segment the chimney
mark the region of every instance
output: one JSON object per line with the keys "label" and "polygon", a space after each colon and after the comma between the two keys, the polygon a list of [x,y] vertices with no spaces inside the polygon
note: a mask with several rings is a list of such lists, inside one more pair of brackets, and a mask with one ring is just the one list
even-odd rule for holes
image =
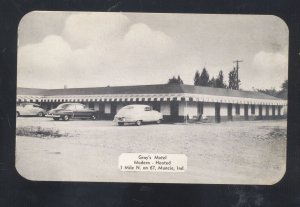
{"label": "chimney", "polygon": [[69,87],[66,85],[64,85],[64,89],[67,89]]}

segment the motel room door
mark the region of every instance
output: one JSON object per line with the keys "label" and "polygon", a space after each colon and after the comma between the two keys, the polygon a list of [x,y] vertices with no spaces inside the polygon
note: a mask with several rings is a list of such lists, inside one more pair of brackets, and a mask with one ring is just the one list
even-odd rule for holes
{"label": "motel room door", "polygon": [[221,120],[220,113],[220,103],[215,103],[215,120],[218,124]]}
{"label": "motel room door", "polygon": [[180,121],[179,118],[179,102],[175,101],[171,101],[170,106],[170,120],[173,121]]}
{"label": "motel room door", "polygon": [[114,117],[116,115],[117,111],[117,103],[113,102],[111,104],[111,116]]}
{"label": "motel room door", "polygon": [[232,111],[232,104],[228,104],[227,107],[227,112],[228,120],[231,121],[233,120]]}

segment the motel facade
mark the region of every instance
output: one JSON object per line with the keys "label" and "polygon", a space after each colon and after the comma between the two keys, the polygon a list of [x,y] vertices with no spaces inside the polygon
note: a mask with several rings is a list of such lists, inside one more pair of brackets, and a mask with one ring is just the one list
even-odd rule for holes
{"label": "motel facade", "polygon": [[214,122],[252,120],[279,119],[285,117],[284,109],[287,105],[287,100],[280,99],[258,92],[196,86],[181,84],[162,84],[158,85],[114,86],[103,87],[85,88],[44,89],[26,88],[17,88],[17,92],[16,103],[32,102],[40,104],[44,109],[49,110],[54,108],[62,103],[82,103],[89,107],[97,111],[97,118],[100,119],[112,120],[115,114],[124,106],[130,104],[146,104],[152,106],[153,109],[159,111],[163,114],[164,120],[168,121],[181,122],[187,120],[199,120],[200,117],[206,117],[207,121]]}

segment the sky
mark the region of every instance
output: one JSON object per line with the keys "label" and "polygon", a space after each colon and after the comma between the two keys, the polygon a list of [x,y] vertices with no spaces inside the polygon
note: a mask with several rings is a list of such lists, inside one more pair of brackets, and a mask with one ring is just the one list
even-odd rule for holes
{"label": "sky", "polygon": [[164,84],[175,75],[180,75],[184,83],[192,85],[195,72],[200,71],[205,67],[211,77],[216,77],[221,69],[225,75],[224,79],[228,84],[228,72],[233,69],[235,60],[244,60],[240,63],[239,76],[241,83],[240,88],[246,90],[280,88],[281,84],[287,79],[288,69],[288,28],[284,21],[275,16],[267,15],[236,15],[180,14],[137,13],[85,12],[47,12],[35,11],[25,15],[19,23],[18,34],[18,44],[17,83],[18,87],[45,88],[63,88],[65,85],[70,88],[133,85]]}

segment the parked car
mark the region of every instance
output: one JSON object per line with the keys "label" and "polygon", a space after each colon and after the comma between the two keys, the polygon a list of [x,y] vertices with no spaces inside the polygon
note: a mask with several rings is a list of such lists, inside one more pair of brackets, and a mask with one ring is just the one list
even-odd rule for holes
{"label": "parked car", "polygon": [[42,117],[46,114],[46,110],[42,109],[40,105],[33,103],[21,103],[16,106],[16,116],[34,116]]}
{"label": "parked car", "polygon": [[56,120],[63,119],[61,120],[67,121],[71,119],[71,118],[90,119],[95,120],[96,118],[96,112],[92,109],[87,108],[85,105],[78,103],[64,103],[59,105],[58,104],[57,108],[51,110],[47,113],[46,117],[50,117]]}
{"label": "parked car", "polygon": [[159,124],[162,121],[163,117],[161,113],[152,109],[151,107],[147,105],[142,105],[134,104],[132,105],[128,105],[120,109],[118,113],[115,115],[114,120],[116,122],[121,126],[125,123],[134,123],[138,126],[142,125],[142,123],[147,122],[155,122]]}

